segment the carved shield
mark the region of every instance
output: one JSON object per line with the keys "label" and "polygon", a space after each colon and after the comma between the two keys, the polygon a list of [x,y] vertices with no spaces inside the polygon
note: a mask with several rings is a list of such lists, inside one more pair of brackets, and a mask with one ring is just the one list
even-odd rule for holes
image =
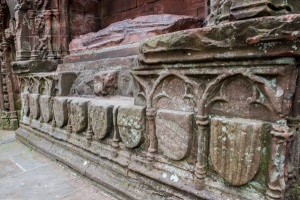
{"label": "carved shield", "polygon": [[168,110],[162,110],[162,109],[158,111],[156,119],[156,132],[158,140],[158,145],[160,150],[162,150],[163,154],[169,158],[175,160],[181,160],[189,154],[191,146],[192,136],[192,132],[193,118],[192,120],[193,113],[189,112],[184,112]]}
{"label": "carved shield", "polygon": [[41,114],[43,118],[44,122],[48,123],[49,122],[52,120],[53,112],[51,98],[51,96],[47,95],[43,95],[41,96],[40,97],[40,105],[42,109],[41,110]]}
{"label": "carved shield", "polygon": [[104,103],[100,104],[102,103],[91,102],[91,103],[89,106],[89,126],[91,126],[96,138],[101,139],[103,139],[110,131],[111,133],[113,119],[112,118],[112,112],[113,106],[109,105],[107,105]]}
{"label": "carved shield", "polygon": [[23,115],[25,116],[29,116],[30,111],[29,106],[29,93],[22,93],[21,95],[22,103],[22,107]]}
{"label": "carved shield", "polygon": [[55,97],[53,107],[54,116],[57,127],[61,128],[67,124],[68,120],[68,116],[67,103],[68,99],[67,98]]}
{"label": "carved shield", "polygon": [[140,146],[143,141],[143,137],[145,130],[145,121],[146,111],[145,107],[139,106],[121,106],[118,111],[117,121],[119,133],[122,141],[128,149],[129,148],[134,148]]}
{"label": "carved shield", "polygon": [[84,131],[87,125],[87,113],[88,109],[87,106],[88,100],[74,99],[70,104],[69,116],[69,120],[71,120],[71,123],[72,131],[79,133]]}
{"label": "carved shield", "polygon": [[41,95],[37,94],[30,94],[30,109],[33,119],[38,119],[40,115],[40,112],[39,97]]}
{"label": "carved shield", "polygon": [[213,165],[218,174],[231,184],[236,186],[240,186],[250,181],[258,171],[261,159],[263,123],[259,121],[240,119],[219,118],[215,117],[211,121],[210,155],[212,160]]}

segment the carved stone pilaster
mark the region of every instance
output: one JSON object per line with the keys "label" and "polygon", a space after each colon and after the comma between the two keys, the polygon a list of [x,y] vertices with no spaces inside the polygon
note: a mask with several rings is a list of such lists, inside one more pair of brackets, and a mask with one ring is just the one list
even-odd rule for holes
{"label": "carved stone pilaster", "polygon": [[291,143],[291,138],[295,134],[293,130],[290,129],[283,121],[281,124],[272,124],[271,137],[272,135],[270,150],[269,176],[268,185],[268,189],[266,193],[266,198],[270,200],[280,199],[284,199],[285,195],[288,185],[287,186],[288,176],[288,164],[287,160],[288,152],[287,152],[290,141]]}
{"label": "carved stone pilaster", "polygon": [[196,165],[195,172],[196,177],[200,179],[204,179],[207,171],[207,167],[208,163],[207,164],[208,150],[208,132],[207,128],[208,124],[208,120],[207,116],[197,115],[196,118],[196,123],[198,127],[198,133],[199,131],[198,140],[198,152],[197,161]]}
{"label": "carved stone pilaster", "polygon": [[45,35],[48,39],[47,40],[48,53],[47,58],[48,60],[52,60],[56,58],[55,57],[53,53],[52,40],[52,19],[53,13],[52,15],[52,10],[45,10],[44,13],[46,21],[45,28]]}
{"label": "carved stone pilaster", "polygon": [[113,137],[113,141],[112,145],[114,148],[118,148],[119,146],[120,139],[119,132],[118,128],[117,121],[118,110],[120,106],[114,106],[113,111],[113,128],[114,126],[113,130],[114,132]]}
{"label": "carved stone pilaster", "polygon": [[52,38],[53,36],[53,47],[54,55],[55,53],[57,59],[60,59],[62,55],[61,49],[60,38],[61,26],[60,17],[61,11],[56,9],[52,11],[53,13],[52,27],[53,29]]}
{"label": "carved stone pilaster", "polygon": [[146,111],[146,117],[148,124],[148,128],[147,132],[150,140],[150,144],[148,150],[147,157],[148,161],[152,161],[154,160],[154,156],[157,151],[157,139],[156,135],[155,120],[157,112],[157,109],[155,108],[147,108]]}

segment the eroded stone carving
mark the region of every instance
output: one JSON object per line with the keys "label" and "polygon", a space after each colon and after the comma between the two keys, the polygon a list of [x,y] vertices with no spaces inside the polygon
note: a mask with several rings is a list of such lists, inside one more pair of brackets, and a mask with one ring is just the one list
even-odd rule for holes
{"label": "eroded stone carving", "polygon": [[244,19],[249,18],[265,16],[276,15],[280,15],[298,12],[297,7],[295,1],[277,0],[250,0],[252,1],[244,0],[214,0],[211,8],[211,14],[208,19],[209,25],[214,24],[218,24],[221,22],[231,21]]}
{"label": "eroded stone carving", "polygon": [[117,122],[120,136],[122,141],[125,145],[126,147],[130,148],[134,148],[139,146],[143,140],[145,128],[145,119],[146,111],[144,107],[136,106],[121,106],[118,110]]}
{"label": "eroded stone carving", "polygon": [[30,111],[29,98],[29,93],[23,93],[21,94],[22,104],[22,115],[27,116],[29,116]]}
{"label": "eroded stone carving", "polygon": [[70,106],[68,110],[69,119],[69,123],[68,123],[71,127],[73,132],[79,133],[84,131],[87,126],[88,122],[87,113],[88,115],[88,110],[87,103],[88,105],[88,100],[77,98],[79,99],[72,99],[70,103]]}
{"label": "eroded stone carving", "polygon": [[181,112],[177,112],[169,110],[158,110],[156,118],[156,132],[158,140],[158,148],[161,149],[166,156],[174,160],[180,160],[184,158],[188,155],[191,145],[191,141],[193,137],[193,129],[192,131],[193,123],[193,113]]}
{"label": "eroded stone carving", "polygon": [[114,93],[118,88],[118,71],[104,71],[106,72],[101,72],[97,73],[94,77],[94,93],[98,96],[106,96],[114,94]]}
{"label": "eroded stone carving", "polygon": [[61,128],[66,125],[67,125],[68,119],[68,108],[67,103],[68,105],[68,99],[64,97],[55,97],[54,100],[53,107],[54,117],[57,127]]}
{"label": "eroded stone carving", "polygon": [[[297,195],[293,194],[299,184],[299,128],[299,90],[295,85],[300,85],[298,68],[300,52],[299,33],[300,18],[298,14],[277,16],[282,14],[295,12],[299,7],[299,1],[265,0],[240,1],[236,0],[211,1],[212,15],[208,20],[210,27],[190,29],[202,24],[198,18],[172,15],[146,16],[119,22],[96,33],[91,33],[73,40],[71,46],[73,54],[61,60],[67,53],[68,38],[74,38],[73,34],[68,32],[69,23],[81,21],[90,16],[94,28],[96,18],[107,24],[111,18],[102,6],[112,6],[121,12],[114,16],[128,17],[123,15],[124,4],[133,10],[147,4],[157,5],[163,0],[149,1],[131,1],[130,7],[124,0],[107,5],[107,1],[34,1],[19,1],[16,13],[17,31],[16,36],[17,62],[12,64],[17,69],[22,87],[23,118],[17,135],[21,140],[31,143],[93,179],[118,190],[132,199],[155,198],[202,199],[287,199]],[[184,10],[188,7],[201,5],[205,9],[208,1],[184,0],[182,4]],[[91,16],[90,12],[92,5],[101,5],[101,15]],[[69,30],[85,33],[89,23]],[[11,41],[15,35],[9,30],[5,31],[5,37]],[[13,117],[9,113],[3,112],[2,122]],[[9,96],[3,94],[4,106],[8,106]],[[169,1],[170,10],[176,5],[175,1]],[[68,8],[73,5],[81,5],[78,10]],[[0,88],[7,89],[8,81],[3,80],[4,87]],[[150,37],[166,32],[174,32],[160,36]],[[1,66],[8,67],[7,62],[2,61]],[[137,45],[141,38],[149,38]],[[192,9],[190,14],[199,17]],[[133,87],[131,73],[135,81]],[[78,12],[84,13],[78,18]]]}
{"label": "eroded stone carving", "polygon": [[89,127],[92,131],[94,134],[96,139],[102,139],[109,134],[112,130],[112,125],[113,123],[112,118],[113,118],[112,114],[113,106],[106,103],[94,101],[91,101],[88,108],[89,116]]}
{"label": "eroded stone carving", "polygon": [[211,155],[213,165],[216,171],[227,181],[231,184],[236,186],[240,186],[250,181],[256,174],[260,165],[263,146],[262,145],[262,136],[264,133],[264,124],[261,122],[242,119],[229,119],[219,117],[221,118],[211,118],[211,123],[210,155]]}
{"label": "eroded stone carving", "polygon": [[51,121],[52,121],[53,113],[53,98],[49,95],[41,95],[39,99],[40,103],[41,113],[42,119],[43,117],[43,122],[48,123]]}
{"label": "eroded stone carving", "polygon": [[40,115],[40,108],[39,99],[40,95],[38,94],[30,94],[29,98],[30,104],[30,109],[31,117],[34,119],[39,119]]}

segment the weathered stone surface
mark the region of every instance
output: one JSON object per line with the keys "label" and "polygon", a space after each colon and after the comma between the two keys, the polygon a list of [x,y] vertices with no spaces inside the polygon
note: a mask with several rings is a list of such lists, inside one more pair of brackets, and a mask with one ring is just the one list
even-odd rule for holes
{"label": "weathered stone surface", "polygon": [[144,139],[145,129],[145,121],[146,111],[145,107],[137,106],[121,106],[118,110],[117,122],[120,136],[122,141],[125,145],[126,147],[130,148],[134,148],[139,146],[143,140]]}
{"label": "weathered stone surface", "polygon": [[55,120],[57,127],[61,128],[67,124],[68,120],[68,98],[64,97],[55,97],[54,100],[53,107],[53,111]]}
{"label": "weathered stone surface", "polygon": [[29,116],[30,112],[29,93],[23,93],[21,94],[22,104],[22,114],[25,116]]}
{"label": "weathered stone surface", "polygon": [[94,77],[94,93],[98,96],[106,96],[114,94],[118,87],[118,71],[113,70],[115,71],[110,71],[98,72]]}
{"label": "weathered stone surface", "polygon": [[68,110],[69,118],[69,124],[72,128],[72,131],[79,133],[85,130],[87,126],[88,122],[88,102],[89,100],[77,98],[75,98],[71,100],[70,105],[70,109]]}
{"label": "weathered stone surface", "polygon": [[150,15],[165,14],[171,14],[191,16],[202,18],[205,18],[208,11],[208,4],[206,1],[198,0],[184,0],[176,1],[178,0],[173,1],[167,0],[116,0],[112,1],[108,0],[101,0],[101,12],[100,10],[101,17],[101,23],[102,27],[106,27],[111,24],[115,22],[134,18],[138,16]]}
{"label": "weathered stone surface", "polygon": [[227,181],[231,184],[236,186],[240,186],[247,183],[254,177],[258,170],[261,162],[261,156],[263,147],[262,144],[262,139],[264,132],[263,122],[257,121],[253,121],[242,119],[232,119],[217,117],[211,120],[210,154],[211,156],[213,165],[216,171]]}
{"label": "weathered stone surface", "polygon": [[70,34],[72,38],[72,39],[81,35],[96,31],[100,29],[101,28],[101,24],[99,11],[101,8],[100,0],[84,1],[76,0],[72,0],[74,1],[70,1],[69,7],[70,17]]}
{"label": "weathered stone surface", "polygon": [[91,101],[89,104],[88,110],[89,116],[89,125],[91,128],[94,134],[96,139],[102,139],[106,136],[112,131],[113,123],[113,116],[112,112],[113,106],[107,103],[95,101]]}
{"label": "weathered stone surface", "polygon": [[42,117],[44,122],[48,123],[52,120],[53,114],[53,106],[52,97],[49,95],[41,95],[39,99],[40,106],[41,110],[41,115]]}
{"label": "weathered stone surface", "polygon": [[182,62],[222,60],[227,59],[244,59],[269,57],[300,56],[300,50],[299,33],[300,15],[285,15],[277,17],[265,17],[221,24],[222,25],[182,31],[162,35],[147,39],[141,44],[141,61],[147,63],[155,63],[166,62],[164,63]]}
{"label": "weathered stone surface", "polygon": [[153,36],[166,33],[185,29],[192,28],[200,27],[201,26],[200,22],[198,18],[185,16],[167,15],[152,15],[146,16],[138,17],[132,20],[127,20],[115,23],[106,28],[101,30],[96,33],[89,33],[71,41],[69,49],[71,53],[82,52],[88,50],[97,49],[109,46],[113,46],[123,44],[127,44],[131,43],[138,42],[143,38],[147,38]]}
{"label": "weathered stone surface", "polygon": [[[7,15],[13,9],[7,9],[5,1],[0,1],[0,32],[5,33],[0,39],[1,46],[0,109],[15,107],[11,101],[18,92],[10,83],[25,84],[21,87],[24,109],[19,137],[44,151],[103,185],[111,187],[129,199],[198,199],[265,199],[291,199],[290,188],[297,188],[296,181],[300,176],[298,169],[299,158],[298,141],[300,92],[296,88],[300,86],[298,67],[299,63],[300,15],[281,15],[289,12],[297,13],[299,1],[265,0],[238,1],[158,0],[106,0],[68,1],[64,0],[50,1],[16,1],[15,19]],[[212,16],[206,19],[210,27],[201,28],[203,20],[196,18],[205,16],[210,4]],[[78,34],[87,34],[72,41],[72,55],[65,57],[68,53],[68,40]],[[11,75],[10,62],[16,58],[17,62],[13,63],[20,79]],[[2,112],[2,124],[14,118],[10,113]],[[54,99],[54,114],[51,118],[51,99]],[[26,95],[29,96],[29,108],[26,108]],[[143,16],[152,13],[165,15]],[[175,13],[179,15],[170,15],[164,13]],[[103,29],[96,33],[88,32]]]}
{"label": "weathered stone surface", "polygon": [[298,2],[291,0],[250,0],[252,1],[244,0],[238,0],[224,1],[216,0],[210,2],[214,2],[211,7],[211,14],[208,18],[209,25],[214,24],[218,24],[221,22],[240,20],[249,18],[266,16],[275,15],[279,15],[295,13],[299,13],[299,10],[297,6]]}
{"label": "weathered stone surface", "polygon": [[162,150],[164,155],[171,159],[176,160],[180,160],[184,158],[188,155],[190,149],[193,136],[193,129],[192,131],[193,123],[193,113],[181,112],[169,110],[159,110],[157,114],[156,121],[156,132],[158,140],[158,148]]}
{"label": "weathered stone surface", "polygon": [[118,89],[117,93],[123,96],[133,96],[134,86],[134,82],[129,70],[125,69],[127,70],[120,70],[118,73],[118,82],[117,80],[118,85]]}
{"label": "weathered stone surface", "polygon": [[40,115],[40,106],[39,99],[40,95],[38,94],[30,94],[29,98],[30,106],[30,113],[33,119],[39,119]]}
{"label": "weathered stone surface", "polygon": [[36,60],[38,61],[24,61],[12,62],[12,67],[14,71],[14,73],[18,74],[29,73],[36,73],[47,72],[51,72],[55,71],[59,62],[57,61],[42,61]]}

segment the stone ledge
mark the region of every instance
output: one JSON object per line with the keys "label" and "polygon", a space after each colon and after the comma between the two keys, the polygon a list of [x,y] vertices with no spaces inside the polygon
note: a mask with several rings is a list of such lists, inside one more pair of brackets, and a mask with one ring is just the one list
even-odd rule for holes
{"label": "stone ledge", "polygon": [[145,40],[141,42],[140,53],[141,51],[140,59],[142,63],[150,64],[165,63],[176,63],[206,61],[250,59],[277,57],[300,56],[300,31],[299,27],[300,23],[300,14],[286,15],[275,17],[263,17],[233,22],[228,22],[220,25],[195,29],[185,30],[153,37]]}
{"label": "stone ledge", "polygon": [[69,63],[83,62],[88,61],[92,61],[104,59],[115,58],[133,56],[137,56],[139,52],[139,43],[134,43],[132,44],[124,45],[113,47],[108,47],[103,49],[97,50],[92,50],[79,53],[75,53],[65,57],[64,58],[63,62],[64,64]]}
{"label": "stone ledge", "polygon": [[61,62],[58,60],[49,61],[47,60],[36,60],[34,61],[31,60],[27,61],[20,61],[12,62],[12,66],[14,73],[19,74],[35,73],[48,72],[52,72],[56,70],[57,69],[57,65]]}

